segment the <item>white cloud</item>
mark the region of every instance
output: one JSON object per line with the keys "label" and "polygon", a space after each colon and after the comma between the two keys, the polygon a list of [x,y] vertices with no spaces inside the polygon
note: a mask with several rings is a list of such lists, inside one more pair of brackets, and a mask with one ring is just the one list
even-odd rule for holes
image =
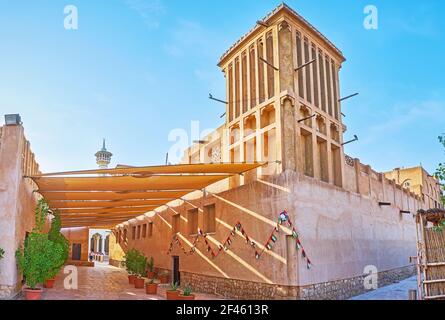
{"label": "white cloud", "polygon": [[160,23],[159,21],[160,17],[164,14],[166,10],[164,6],[160,0],[125,0],[125,4],[131,9],[135,11],[143,20],[147,27],[155,29],[159,27]]}
{"label": "white cloud", "polygon": [[363,139],[365,143],[367,142],[371,142],[391,132],[399,132],[404,129],[408,128],[413,125],[417,125],[421,122],[434,122],[440,120],[445,110],[445,102],[432,100],[430,101],[425,101],[417,103],[412,103],[401,105],[396,105],[387,112],[383,113],[380,118],[387,120],[369,127],[366,134],[367,138]]}
{"label": "white cloud", "polygon": [[171,32],[171,36],[168,43],[164,47],[165,52],[175,57],[185,56],[188,53],[203,55],[204,54],[210,54],[213,58],[214,54],[211,50],[215,50],[215,42],[218,37],[200,24],[196,22],[183,19],[180,19]]}

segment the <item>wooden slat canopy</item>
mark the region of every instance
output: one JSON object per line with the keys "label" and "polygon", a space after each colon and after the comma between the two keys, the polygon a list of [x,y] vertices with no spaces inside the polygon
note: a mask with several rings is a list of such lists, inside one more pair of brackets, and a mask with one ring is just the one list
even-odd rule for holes
{"label": "wooden slat canopy", "polygon": [[140,216],[196,190],[201,190],[212,184],[237,174],[243,173],[260,167],[262,163],[236,163],[234,164],[201,164],[119,168],[113,169],[61,172],[37,175],[30,177],[38,186],[38,191],[48,202],[52,210],[58,210],[61,215],[63,227],[111,227]]}

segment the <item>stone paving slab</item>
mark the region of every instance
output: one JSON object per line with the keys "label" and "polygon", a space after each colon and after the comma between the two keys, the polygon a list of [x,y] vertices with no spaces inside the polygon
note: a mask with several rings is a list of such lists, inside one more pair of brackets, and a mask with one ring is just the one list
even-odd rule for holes
{"label": "stone paving slab", "polygon": [[349,300],[408,300],[408,294],[409,290],[417,290],[417,277],[415,276],[408,279],[402,281],[398,283],[383,287],[365,294],[354,297]]}
{"label": "stone paving slab", "polygon": [[[128,283],[127,273],[123,270],[115,267],[103,264],[96,264],[96,267],[78,267],[78,290],[66,290],[63,285],[65,276],[63,273],[58,276],[55,285],[53,289],[45,289],[43,296],[43,300],[165,300],[165,293],[168,288],[168,285],[159,286],[157,295],[147,295],[144,289],[136,289]],[[218,300],[218,297],[209,295],[196,293],[196,300]]]}

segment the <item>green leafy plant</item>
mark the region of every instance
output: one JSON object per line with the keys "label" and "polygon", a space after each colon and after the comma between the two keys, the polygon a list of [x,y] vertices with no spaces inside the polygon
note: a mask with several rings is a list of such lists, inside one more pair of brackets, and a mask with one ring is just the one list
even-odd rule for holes
{"label": "green leafy plant", "polygon": [[154,272],[154,258],[152,257],[151,256],[147,263],[148,271],[153,272]]}
{"label": "green leafy plant", "polygon": [[186,296],[191,296],[192,294],[192,288],[189,286],[185,286],[184,291],[183,289],[183,294],[181,295]]}
{"label": "green leafy plant", "polygon": [[124,258],[125,260],[124,264],[125,264],[127,272],[131,275],[137,275],[141,277],[145,276],[145,272],[147,267],[147,259],[142,253],[135,249],[129,249]]}
{"label": "green leafy plant", "polygon": [[[445,163],[439,163],[438,167],[435,174],[436,178],[442,183],[442,188],[445,190],[443,186],[445,183]],[[444,135],[438,137],[440,143],[444,148],[445,150],[445,134],[442,134]],[[445,196],[442,196],[442,201],[445,206]]]}
{"label": "green leafy plant", "polygon": [[15,251],[19,269],[25,277],[27,286],[31,289],[36,289],[38,283],[42,283],[51,277],[55,263],[57,262],[63,250],[61,246],[49,240],[47,234],[44,234],[33,232],[29,236],[25,241],[24,246]]}
{"label": "green leafy plant", "polygon": [[43,233],[47,218],[50,212],[49,204],[43,199],[38,201],[35,211],[35,226],[33,230],[25,240],[23,245],[16,252],[16,257],[19,270],[25,276],[26,284],[30,289],[36,289],[36,285],[54,277],[60,269],[60,265],[65,255],[64,246],[59,243],[50,240],[48,234]]}
{"label": "green leafy plant", "polygon": [[48,235],[48,239],[59,246],[61,250],[61,254],[54,253],[54,264],[53,268],[51,272],[51,278],[55,277],[68,259],[69,255],[69,241],[60,233],[62,223],[61,222],[60,213],[57,211],[53,213],[54,215]]}
{"label": "green leafy plant", "polygon": [[179,287],[179,283],[177,282],[172,282],[170,285],[170,287],[168,291],[177,291]]}
{"label": "green leafy plant", "polygon": [[42,233],[48,216],[50,212],[50,208],[49,205],[46,200],[42,198],[38,202],[35,211],[35,226],[33,231],[37,233]]}
{"label": "green leafy plant", "polygon": [[139,276],[140,277],[144,277],[146,272],[147,266],[147,259],[144,255],[139,252],[138,253],[136,257],[135,268],[135,274]]}
{"label": "green leafy plant", "polygon": [[135,264],[136,258],[138,251],[134,249],[129,249],[124,257],[124,264],[128,273],[128,274],[133,275],[135,274]]}
{"label": "green leafy plant", "polygon": [[0,249],[0,260],[4,258],[5,251],[1,248]]}

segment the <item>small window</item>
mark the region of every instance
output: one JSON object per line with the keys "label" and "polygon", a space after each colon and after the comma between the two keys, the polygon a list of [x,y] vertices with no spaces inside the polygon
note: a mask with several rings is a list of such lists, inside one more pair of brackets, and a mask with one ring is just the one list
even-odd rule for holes
{"label": "small window", "polygon": [[213,204],[204,207],[203,225],[204,233],[212,233],[216,232],[216,221],[215,208],[215,204]]}
{"label": "small window", "polygon": [[190,235],[194,235],[198,233],[198,209],[196,208],[194,209],[188,210],[187,221],[188,219],[188,234]]}
{"label": "small window", "polygon": [[180,214],[177,214],[172,216],[172,233],[175,234],[179,232],[180,232]]}
{"label": "small window", "polygon": [[141,237],[141,225],[138,225],[137,228],[137,239],[140,239]]}
{"label": "small window", "polygon": [[148,225],[148,237],[152,237],[153,233],[153,224],[151,221]]}
{"label": "small window", "polygon": [[136,226],[132,227],[132,239],[134,240],[136,237]]}
{"label": "small window", "polygon": [[147,224],[144,224],[142,230],[142,237],[145,238],[147,237]]}

